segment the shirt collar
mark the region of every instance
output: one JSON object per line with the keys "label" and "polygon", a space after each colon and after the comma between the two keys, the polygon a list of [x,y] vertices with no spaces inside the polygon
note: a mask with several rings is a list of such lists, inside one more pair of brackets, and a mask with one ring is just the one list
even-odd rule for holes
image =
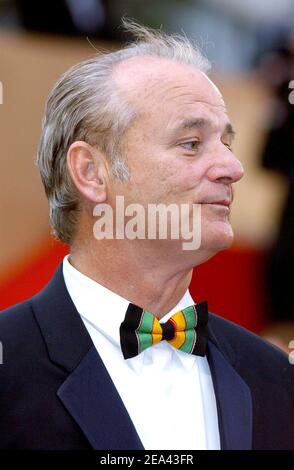
{"label": "shirt collar", "polygon": [[82,273],[72,266],[69,261],[69,254],[64,258],[63,265],[63,273],[66,286],[76,308],[81,316],[89,322],[104,335],[115,345],[120,345],[119,330],[120,325],[124,319],[126,311],[130,302]]}
{"label": "shirt collar", "polygon": [[[92,326],[105,336],[113,345],[120,348],[120,343],[119,328],[124,319],[130,301],[124,298],[85,275],[72,266],[69,261],[69,254],[63,259],[63,272],[65,283],[74,304],[77,310],[82,317],[92,324]],[[184,295],[176,305],[165,315],[160,319],[160,323],[166,322],[174,313],[194,303],[188,288]],[[191,359],[190,355],[177,350],[168,345],[175,351],[176,355],[183,365],[190,368]],[[134,358],[128,359],[128,361],[142,365],[144,352]]]}

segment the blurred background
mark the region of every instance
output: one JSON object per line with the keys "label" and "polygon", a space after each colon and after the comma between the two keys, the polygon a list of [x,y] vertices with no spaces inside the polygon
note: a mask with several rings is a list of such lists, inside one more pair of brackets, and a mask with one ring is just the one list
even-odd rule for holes
{"label": "blurred background", "polygon": [[232,222],[236,236],[234,246],[194,271],[191,291],[196,301],[208,299],[211,310],[263,336],[288,351],[289,343],[294,337],[294,157],[293,149],[294,127],[294,85],[294,46],[294,0],[284,0],[167,0],[54,0],[38,2],[30,0],[0,0],[0,126],[1,144],[0,167],[0,309],[30,297],[46,283],[67,251],[67,247],[51,238],[48,220],[48,206],[34,161],[40,132],[44,104],[48,93],[60,75],[72,65],[91,56],[96,52],[87,39],[98,49],[114,50],[128,40],[119,26],[121,17],[125,15],[153,27],[160,27],[168,33],[183,33],[197,42],[212,63],[212,78],[222,91],[237,135],[234,151],[245,167],[245,176],[237,187],[232,213]]}

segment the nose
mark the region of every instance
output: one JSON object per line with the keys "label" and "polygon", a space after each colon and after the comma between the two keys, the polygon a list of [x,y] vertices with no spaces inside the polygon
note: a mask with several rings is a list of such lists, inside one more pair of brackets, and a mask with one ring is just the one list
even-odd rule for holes
{"label": "nose", "polygon": [[234,154],[229,148],[226,147],[214,154],[214,157],[211,165],[208,170],[207,175],[209,179],[214,182],[227,183],[234,183],[238,181],[243,177],[244,173],[243,167],[241,163]]}

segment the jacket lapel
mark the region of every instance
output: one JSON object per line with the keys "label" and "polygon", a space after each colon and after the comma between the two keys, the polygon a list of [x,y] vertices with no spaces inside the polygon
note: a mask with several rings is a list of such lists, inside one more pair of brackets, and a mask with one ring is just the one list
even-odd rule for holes
{"label": "jacket lapel", "polygon": [[90,443],[94,449],[103,450],[125,450],[144,449],[142,444],[123,403],[101,359],[93,345],[76,369],[71,373],[67,379],[59,389],[57,394],[65,406],[84,432]]}
{"label": "jacket lapel", "polygon": [[221,346],[216,334],[213,330],[213,315],[211,315],[209,326],[210,331],[207,356],[210,367],[215,393],[217,405],[219,427],[221,446],[221,450],[247,450],[252,449],[252,428],[253,424],[252,411],[252,400],[250,388],[238,373],[234,367],[236,360],[235,353],[231,349],[224,336],[222,337]]}
{"label": "jacket lapel", "polygon": [[50,360],[68,372],[67,378],[56,392],[58,397],[80,427],[94,449],[111,450],[136,449],[143,449],[142,444],[124,405],[75,307],[69,295],[65,285],[62,270],[62,265],[60,265],[50,283],[38,294],[33,299],[33,311],[42,333],[48,352]]}

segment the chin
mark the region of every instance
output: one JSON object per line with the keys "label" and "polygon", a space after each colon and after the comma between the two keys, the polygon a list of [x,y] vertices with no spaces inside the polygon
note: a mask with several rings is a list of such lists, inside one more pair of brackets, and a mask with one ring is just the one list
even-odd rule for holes
{"label": "chin", "polygon": [[230,248],[234,240],[234,234],[230,222],[218,222],[211,227],[207,227],[206,230],[203,230],[201,243],[201,247],[209,251],[216,253],[223,250]]}
{"label": "chin", "polygon": [[185,267],[189,267],[192,268],[206,262],[215,255],[220,252],[227,249],[232,245],[234,238],[233,231],[229,223],[222,223],[218,222],[217,224],[213,224],[213,228],[211,225],[205,229],[203,228],[201,236],[201,244],[199,249],[188,251],[181,251],[181,260],[184,260],[185,264]]}

